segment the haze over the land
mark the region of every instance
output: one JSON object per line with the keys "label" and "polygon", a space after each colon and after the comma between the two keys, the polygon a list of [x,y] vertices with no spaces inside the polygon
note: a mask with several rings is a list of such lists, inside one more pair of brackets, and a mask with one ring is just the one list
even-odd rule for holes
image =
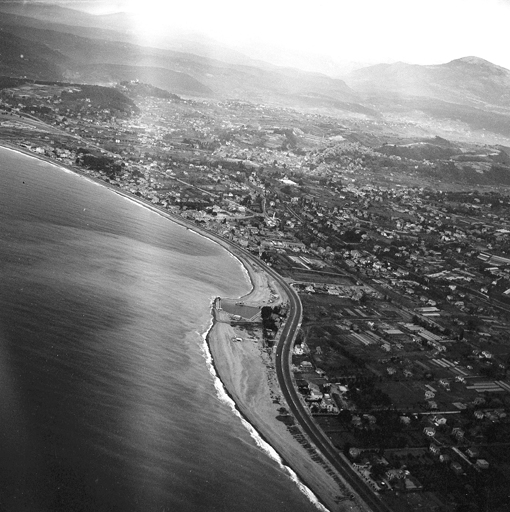
{"label": "haze over the land", "polygon": [[[510,18],[510,0],[435,0],[410,2],[406,0],[355,0],[322,0],[316,3],[288,0],[259,0],[255,2],[189,0],[185,2],[158,0],[56,0],[51,3],[96,14],[111,14],[125,12],[133,15],[124,19],[138,38],[138,44],[158,46],[158,40],[176,33],[200,34],[252,57],[280,65],[287,65],[311,71],[318,71],[337,76],[358,67],[383,62],[387,63],[401,61],[414,64],[440,64],[469,55],[473,55],[510,69],[507,29]],[[24,5],[38,3],[23,1]]]}
{"label": "haze over the land", "polygon": [[265,0],[252,4],[238,4],[224,0],[208,3],[191,0],[185,3],[123,0],[107,1],[60,0],[52,2],[0,1],[0,75],[24,79],[67,82],[115,87],[121,81],[136,81],[158,87],[172,94],[215,100],[233,99],[295,108],[374,123],[379,129],[407,134],[436,135],[510,145],[510,58],[506,53],[506,22],[509,18],[510,1],[449,0],[441,4],[435,0],[425,3],[392,0],[383,3],[366,0],[354,2],[324,0],[313,7],[300,2],[277,1],[271,4]]}

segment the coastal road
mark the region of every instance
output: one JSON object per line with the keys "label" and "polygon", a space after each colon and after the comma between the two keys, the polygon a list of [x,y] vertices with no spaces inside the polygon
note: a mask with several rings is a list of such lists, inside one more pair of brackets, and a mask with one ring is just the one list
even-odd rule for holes
{"label": "coastal road", "polygon": [[[291,362],[291,350],[301,324],[303,311],[301,302],[297,293],[277,272],[263,263],[248,251],[222,236],[217,234],[207,233],[212,238],[222,242],[229,246],[233,254],[241,257],[270,275],[282,288],[288,296],[290,306],[286,322],[280,334],[280,338],[276,350],[276,358],[275,367],[278,380],[289,409],[309,439],[341,476],[361,498],[373,512],[391,512],[390,508],[380,500],[355,472],[349,462],[342,458],[338,451],[331,443],[329,439],[315,422],[304,405],[293,382],[290,366]],[[176,220],[181,224],[200,232],[200,229],[178,216],[150,203],[141,201],[152,209]],[[306,483],[306,475],[302,475],[303,479]]]}
{"label": "coastal road", "polygon": [[[315,422],[304,405],[293,382],[291,371],[291,350],[301,324],[303,311],[301,302],[297,293],[276,271],[264,264],[249,252],[233,244],[229,240],[223,239],[234,249],[234,253],[250,261],[253,265],[263,269],[282,287],[289,299],[289,313],[285,324],[280,334],[280,338],[276,350],[276,356],[275,367],[278,380],[284,397],[291,412],[301,427],[303,431],[325,458],[338,472],[341,476],[360,497],[373,512],[391,512],[391,508],[381,501],[377,495],[367,486],[355,472],[350,463],[343,458],[324,433]],[[306,481],[306,475],[302,475],[304,481]]]}
{"label": "coastal road", "polygon": [[290,366],[291,360],[291,349],[302,320],[302,305],[296,291],[280,276],[273,270],[266,267],[265,270],[282,286],[289,298],[290,308],[289,315],[280,335],[280,339],[276,351],[276,371],[282,392],[292,413],[308,437],[331,465],[337,470],[342,477],[374,512],[391,512],[390,508],[379,499],[354,471],[350,464],[341,457],[338,451],[315,422],[302,402],[297,390],[293,383]]}
{"label": "coastal road", "polygon": [[[232,248],[234,253],[249,261],[256,267],[260,268],[267,273],[282,287],[289,299],[289,313],[285,324],[280,334],[280,338],[276,350],[275,369],[282,393],[292,414],[304,432],[324,457],[359,496],[373,512],[392,512],[390,507],[383,503],[355,472],[350,463],[343,458],[324,433],[315,422],[304,405],[293,382],[291,371],[291,350],[301,324],[303,311],[301,302],[297,293],[277,272],[263,263],[251,253],[222,237],[218,236]],[[303,479],[306,483],[306,475],[302,475]]]}

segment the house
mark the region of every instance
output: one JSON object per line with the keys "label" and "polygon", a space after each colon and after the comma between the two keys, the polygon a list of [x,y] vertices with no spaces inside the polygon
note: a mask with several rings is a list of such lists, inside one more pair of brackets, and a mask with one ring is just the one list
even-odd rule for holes
{"label": "house", "polygon": [[476,462],[476,467],[485,470],[489,468],[489,463],[487,460],[483,459],[478,459]]}
{"label": "house", "polygon": [[430,452],[434,455],[439,455],[440,451],[441,451],[440,447],[434,443],[432,443],[429,447]]}
{"label": "house", "polygon": [[434,415],[432,418],[433,423],[437,426],[444,425],[447,423],[447,419],[443,416],[439,415]]}
{"label": "house", "polygon": [[370,425],[372,425],[376,424],[376,417],[370,414],[363,414],[363,418],[368,421]]}
{"label": "house", "polygon": [[499,417],[495,412],[491,411],[487,411],[485,415],[487,419],[488,419],[493,422],[499,421]]}
{"label": "house", "polygon": [[405,478],[405,491],[408,492],[415,492],[423,490],[423,486],[415,477],[411,475],[407,475]]}
{"label": "house", "polygon": [[466,450],[466,455],[471,458],[475,458],[478,457],[479,453],[479,450],[475,447],[471,447]]}
{"label": "house", "polygon": [[299,392],[303,394],[308,394],[309,392],[309,385],[307,381],[302,379],[297,379],[296,382],[298,389]]}
{"label": "house", "polygon": [[338,408],[330,398],[326,398],[324,397],[321,402],[320,401],[319,407],[322,413],[324,411],[330,414],[338,414],[339,412]]}
{"label": "house", "polygon": [[361,451],[360,449],[355,447],[351,447],[349,450],[349,456],[353,459],[358,459],[361,453]]}
{"label": "house", "polygon": [[448,380],[443,378],[439,380],[439,385],[441,385],[445,390],[449,391],[450,389],[450,385],[448,381]]}
{"label": "house", "polygon": [[405,425],[409,425],[411,423],[411,419],[407,416],[400,416],[400,422]]}
{"label": "house", "polygon": [[452,434],[456,439],[460,441],[460,440],[464,439],[465,433],[460,427],[454,427],[452,430]]}
{"label": "house", "polygon": [[494,411],[498,418],[502,419],[506,417],[507,416],[506,412],[502,409],[497,409]]}
{"label": "house", "polygon": [[452,462],[452,464],[450,466],[451,470],[458,475],[463,474],[463,469],[461,465],[457,462]]}
{"label": "house", "polygon": [[390,469],[386,471],[386,477],[388,481],[398,480],[401,479],[405,478],[405,473],[403,470],[399,469]]}
{"label": "house", "polygon": [[483,419],[485,415],[483,411],[479,410],[475,410],[477,411],[474,411],[474,415],[476,419]]}
{"label": "house", "polygon": [[309,386],[310,393],[308,397],[306,397],[306,400],[313,401],[321,401],[323,398],[323,394],[320,390],[319,386],[316,384],[311,382],[310,381]]}
{"label": "house", "polygon": [[313,367],[312,363],[309,361],[302,361],[300,365],[303,370],[311,370]]}
{"label": "house", "polygon": [[295,355],[303,355],[304,353],[303,349],[302,349],[301,345],[295,345],[293,351]]}
{"label": "house", "polygon": [[383,334],[388,338],[392,340],[396,340],[406,336],[405,335],[401,330],[397,329],[383,329]]}
{"label": "house", "polygon": [[429,437],[431,437],[435,436],[436,431],[435,430],[433,427],[426,427],[423,429],[423,433]]}
{"label": "house", "polygon": [[356,415],[354,416],[353,416],[351,420],[352,424],[356,427],[361,427],[362,421],[360,417]]}

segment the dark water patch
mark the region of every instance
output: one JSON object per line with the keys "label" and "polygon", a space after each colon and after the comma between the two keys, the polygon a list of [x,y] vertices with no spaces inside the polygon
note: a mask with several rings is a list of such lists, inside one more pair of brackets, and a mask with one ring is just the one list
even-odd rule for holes
{"label": "dark water patch", "polygon": [[212,296],[241,296],[249,286],[237,262],[218,246],[106,190],[25,157],[15,157],[0,149],[0,274],[0,511],[38,511],[70,510],[127,512],[264,510],[279,511],[314,510],[283,471],[257,447],[241,423],[218,397],[202,351],[202,334],[210,321],[210,303]]}

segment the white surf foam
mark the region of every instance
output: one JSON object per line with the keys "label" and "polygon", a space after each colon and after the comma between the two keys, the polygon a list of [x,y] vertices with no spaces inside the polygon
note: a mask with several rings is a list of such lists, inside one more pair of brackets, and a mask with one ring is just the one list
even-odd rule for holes
{"label": "white surf foam", "polygon": [[235,416],[240,419],[242,424],[248,431],[258,447],[272,459],[277,462],[281,469],[285,471],[293,482],[297,485],[299,489],[314,506],[322,512],[329,512],[327,508],[323,506],[315,494],[301,481],[296,473],[289,466],[285,465],[282,459],[276,450],[268,443],[264,440],[252,424],[247,421],[242,415],[238,409],[233,399],[228,395],[227,391],[217,373],[212,355],[207,341],[207,337],[215,322],[211,318],[211,322],[206,332],[202,336],[203,342],[202,349],[205,360],[210,373],[214,380],[214,384],[218,399],[230,407]]}

